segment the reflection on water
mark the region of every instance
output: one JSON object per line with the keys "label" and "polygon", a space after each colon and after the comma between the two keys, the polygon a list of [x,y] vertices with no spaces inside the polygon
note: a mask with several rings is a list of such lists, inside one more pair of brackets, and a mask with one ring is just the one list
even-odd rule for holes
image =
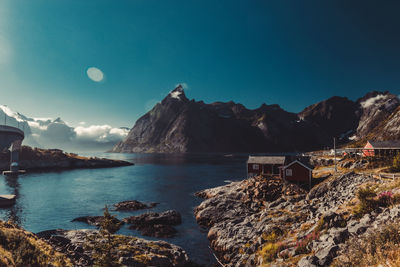
{"label": "reflection on water", "polygon": [[[77,217],[91,215],[102,215],[104,206],[111,206],[118,202],[128,200],[137,200],[145,202],[157,202],[161,204],[150,210],[157,212],[173,209],[181,213],[183,223],[176,227],[178,233],[175,237],[165,240],[180,246],[184,248],[192,259],[206,265],[214,263],[214,259],[208,247],[207,230],[199,227],[194,218],[193,210],[202,200],[194,196],[195,192],[203,189],[225,184],[226,180],[234,180],[243,179],[246,174],[246,155],[191,155],[135,154],[96,154],[95,156],[126,160],[134,162],[135,166],[101,169],[81,169],[61,172],[33,173],[22,175],[17,178],[7,177],[0,179],[0,194],[17,194],[17,200],[15,205],[5,209],[0,209],[0,218],[6,220],[11,219],[28,230],[34,232],[59,228],[66,229],[94,228],[79,222],[70,222]],[[111,209],[111,213],[121,219],[150,211],[145,210],[130,212],[118,212]],[[131,230],[125,224],[118,233],[123,234],[140,236],[139,232]]]}
{"label": "reflection on water", "polygon": [[16,203],[12,205],[9,207],[4,207],[7,211],[6,216],[6,220],[10,221],[18,225],[22,224],[21,223],[20,215],[21,209],[20,203],[18,202],[19,194],[19,189],[20,185],[18,181],[18,175],[11,175],[9,176],[5,176],[4,175],[6,184],[9,188],[10,195],[11,194],[12,194],[16,196]]}

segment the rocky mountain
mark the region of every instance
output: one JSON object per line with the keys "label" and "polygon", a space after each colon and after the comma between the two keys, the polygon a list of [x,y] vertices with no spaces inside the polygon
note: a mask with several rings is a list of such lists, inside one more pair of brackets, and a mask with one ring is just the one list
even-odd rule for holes
{"label": "rocky mountain", "polygon": [[231,101],[226,103],[218,102],[206,104],[202,101],[188,100],[182,87],[178,86],[151,110],[139,119],[129,133],[125,140],[120,142],[113,148],[111,152],[146,152],[176,153],[187,152],[249,152],[300,151],[317,149],[332,145],[332,137],[337,137],[340,143],[344,143],[350,140],[359,140],[365,137],[384,120],[388,118],[399,105],[399,99],[388,92],[372,92],[355,101],[342,97],[335,96],[308,107],[298,114],[285,111],[278,105],[269,105],[263,104],[259,108],[252,110]]}

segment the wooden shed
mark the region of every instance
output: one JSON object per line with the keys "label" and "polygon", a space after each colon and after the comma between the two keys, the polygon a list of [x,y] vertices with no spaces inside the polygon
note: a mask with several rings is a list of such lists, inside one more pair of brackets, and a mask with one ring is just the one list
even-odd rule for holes
{"label": "wooden shed", "polygon": [[287,165],[280,168],[280,174],[281,178],[291,182],[295,182],[301,184],[308,183],[310,188],[311,188],[312,180],[312,173],[313,167],[303,162],[298,161],[300,160],[295,160]]}
{"label": "wooden shed", "polygon": [[250,177],[257,175],[280,175],[279,168],[287,164],[287,157],[283,156],[249,156],[247,163],[247,176]]}
{"label": "wooden shed", "polygon": [[368,140],[363,150],[363,156],[368,156],[372,157],[377,156],[393,156],[399,153],[400,153],[400,140],[377,141],[374,141]]}

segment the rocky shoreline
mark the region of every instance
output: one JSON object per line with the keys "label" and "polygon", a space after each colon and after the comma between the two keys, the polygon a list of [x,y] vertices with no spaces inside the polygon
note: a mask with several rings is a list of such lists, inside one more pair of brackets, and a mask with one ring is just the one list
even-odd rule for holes
{"label": "rocky shoreline", "polygon": [[[118,245],[112,248],[112,253],[117,258],[120,266],[133,266],[137,267],[154,266],[163,266],[167,267],[178,266],[176,267],[190,266],[191,263],[186,253],[182,248],[164,241],[150,241],[130,236],[116,235],[112,235],[112,242]],[[55,250],[66,255],[73,264],[73,266],[82,267],[93,266],[94,260],[96,256],[96,248],[97,244],[101,244],[108,241],[96,230],[63,230],[59,229],[40,232],[37,236],[49,243]]]}
{"label": "rocky shoreline", "polygon": [[[23,146],[20,152],[19,163],[20,169],[31,171],[63,170],[86,168],[103,168],[118,167],[134,165],[133,163],[121,160],[113,160],[104,158],[90,157],[83,157],[73,153],[67,153],[57,149],[46,149],[32,148],[27,146]],[[9,170],[9,164],[10,152],[2,152],[0,155],[0,171]]]}
{"label": "rocky shoreline", "polygon": [[[400,222],[400,206],[398,202],[393,202],[389,205],[384,204],[380,199],[382,195],[398,194],[400,183],[393,181],[377,180],[368,175],[349,172],[342,175],[334,175],[314,188],[309,192],[303,190],[295,185],[276,180],[267,180],[261,177],[256,177],[214,188],[201,191],[196,195],[205,199],[195,210],[196,219],[199,224],[209,229],[208,236],[211,246],[219,261],[228,266],[329,266],[333,261],[338,266],[347,266],[341,260],[345,254],[350,241],[361,238],[367,234],[382,228],[387,224],[393,222]],[[362,203],[359,191],[367,185],[372,185],[375,191],[371,194],[376,196],[367,201],[376,201],[377,207],[366,212],[360,212]]]}

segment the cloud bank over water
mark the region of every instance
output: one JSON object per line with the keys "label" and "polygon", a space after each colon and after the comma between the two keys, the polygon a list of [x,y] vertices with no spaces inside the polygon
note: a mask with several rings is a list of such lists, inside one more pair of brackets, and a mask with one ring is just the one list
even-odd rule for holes
{"label": "cloud bank over water", "polygon": [[25,132],[25,139],[23,144],[43,148],[59,148],[71,152],[94,151],[105,151],[111,149],[113,145],[125,138],[129,132],[129,128],[116,128],[109,125],[88,125],[84,122],[79,123],[78,127],[72,127],[60,118],[53,119],[51,118],[29,118],[19,113],[12,110],[8,106],[0,105],[0,124],[4,124],[4,119],[6,115],[6,124],[10,126],[18,127]]}

